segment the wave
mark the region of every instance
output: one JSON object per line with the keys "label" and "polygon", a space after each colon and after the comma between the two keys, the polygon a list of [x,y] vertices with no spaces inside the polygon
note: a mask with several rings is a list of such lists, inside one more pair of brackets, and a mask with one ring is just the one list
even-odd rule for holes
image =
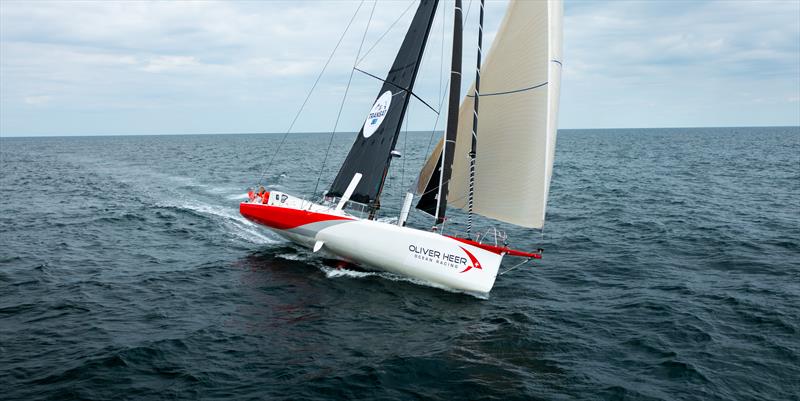
{"label": "wave", "polygon": [[396,224],[398,220],[398,217],[381,217],[376,220],[383,223],[392,224]]}
{"label": "wave", "polygon": [[210,186],[203,184],[199,184],[204,188],[204,192],[211,194],[219,194],[226,193],[240,189],[240,188],[229,186]]}
{"label": "wave", "polygon": [[273,244],[283,242],[275,237],[264,235],[258,226],[243,217],[237,213],[232,212],[230,208],[204,203],[197,201],[185,201],[183,202],[160,202],[155,206],[162,207],[173,208],[187,210],[192,212],[215,217],[221,217],[225,227],[229,229],[229,233],[237,237],[256,244]]}
{"label": "wave", "polygon": [[354,278],[362,278],[374,276],[390,275],[389,273],[371,272],[359,271],[342,268],[321,267],[321,270],[325,273],[326,277],[331,278],[345,277]]}
{"label": "wave", "polygon": [[427,281],[398,275],[386,272],[360,271],[352,270],[344,268],[334,268],[325,266],[320,268],[325,274],[327,278],[351,278],[360,279],[370,277],[377,277],[392,281],[406,282],[417,285],[434,288],[453,293],[469,295],[476,298],[487,300],[489,294],[476,293],[454,289],[443,285]]}
{"label": "wave", "polygon": [[296,261],[307,261],[311,260],[312,257],[309,255],[299,254],[295,254],[281,253],[274,256],[287,260]]}
{"label": "wave", "polygon": [[[210,195],[215,199],[223,197],[226,193],[231,195],[224,197],[229,200],[247,199],[247,194],[243,192],[237,192],[237,187],[229,185],[213,185],[204,183],[193,177],[169,174],[142,168],[137,166],[116,166],[105,171],[116,178],[132,183],[137,191],[149,198],[158,207],[181,209],[208,216],[221,218],[222,225],[228,233],[238,238],[254,244],[272,244],[282,242],[276,237],[265,235],[265,231],[238,214],[234,208],[201,201],[194,195],[195,189]],[[175,184],[165,186],[164,183]]]}
{"label": "wave", "polygon": [[243,200],[248,198],[248,194],[246,193],[238,193],[236,194],[232,194],[225,197],[226,199],[231,200]]}

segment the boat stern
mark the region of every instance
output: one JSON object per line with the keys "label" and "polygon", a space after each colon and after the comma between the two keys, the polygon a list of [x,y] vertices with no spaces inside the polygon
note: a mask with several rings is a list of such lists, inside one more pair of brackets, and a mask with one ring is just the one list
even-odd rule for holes
{"label": "boat stern", "polygon": [[253,222],[264,226],[289,239],[310,247],[314,245],[314,239],[320,230],[338,224],[353,220],[354,218],[332,208],[304,200],[281,192],[271,191],[266,194],[267,203],[260,203],[253,201],[240,203],[239,209],[242,216]]}

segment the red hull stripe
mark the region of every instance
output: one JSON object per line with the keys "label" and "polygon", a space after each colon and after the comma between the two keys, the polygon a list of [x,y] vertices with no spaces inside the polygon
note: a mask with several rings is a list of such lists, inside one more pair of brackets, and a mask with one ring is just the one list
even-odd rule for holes
{"label": "red hull stripe", "polygon": [[503,253],[514,256],[528,257],[530,258],[541,259],[542,256],[541,253],[533,253],[520,251],[511,249],[507,247],[502,247],[479,243],[471,240],[457,237],[447,236],[448,237],[458,241],[464,243],[489,251],[497,254],[501,254]]}
{"label": "red hull stripe", "polygon": [[289,208],[256,204],[240,203],[240,213],[246,218],[252,221],[277,229],[286,230],[313,223],[325,221],[344,220],[353,220],[352,218]]}

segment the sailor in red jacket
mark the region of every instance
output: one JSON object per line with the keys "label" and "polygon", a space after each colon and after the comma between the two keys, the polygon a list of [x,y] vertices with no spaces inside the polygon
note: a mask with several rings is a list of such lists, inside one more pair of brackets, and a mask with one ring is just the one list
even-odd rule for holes
{"label": "sailor in red jacket", "polygon": [[248,190],[247,194],[250,202],[253,202],[255,199],[255,194],[253,190],[253,188],[248,188]]}
{"label": "sailor in red jacket", "polygon": [[257,196],[256,201],[260,203],[265,204],[268,202],[268,194],[263,186],[260,186]]}

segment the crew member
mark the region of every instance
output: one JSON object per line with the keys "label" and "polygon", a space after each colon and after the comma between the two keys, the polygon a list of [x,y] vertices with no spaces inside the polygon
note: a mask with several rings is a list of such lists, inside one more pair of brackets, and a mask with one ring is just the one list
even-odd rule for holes
{"label": "crew member", "polygon": [[258,201],[263,204],[266,204],[268,201],[268,194],[263,186],[260,186],[259,189],[257,197],[257,201]]}

